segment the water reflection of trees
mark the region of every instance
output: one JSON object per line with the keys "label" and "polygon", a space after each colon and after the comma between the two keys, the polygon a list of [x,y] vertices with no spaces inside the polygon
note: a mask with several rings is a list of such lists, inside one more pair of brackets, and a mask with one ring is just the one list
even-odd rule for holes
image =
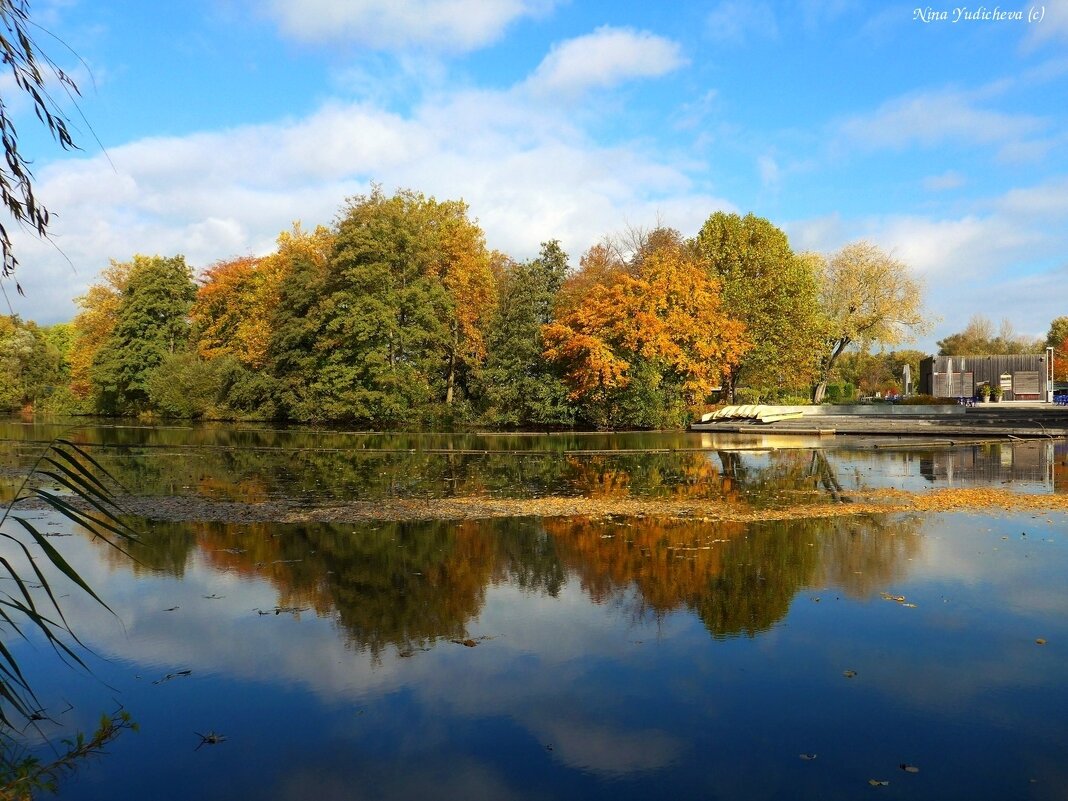
{"label": "water reflection of trees", "polygon": [[[608,521],[579,518],[486,520],[474,522],[384,522],[366,525],[152,524],[152,535],[132,549],[140,569],[181,575],[196,549],[212,567],[266,580],[277,588],[279,608],[306,607],[334,620],[356,646],[376,654],[391,646],[402,652],[462,636],[483,605],[488,586],[507,581],[526,591],[556,595],[568,580],[576,580],[593,601],[626,600],[640,617],[689,610],[699,615],[714,636],[755,635],[782,620],[799,589],[832,585],[862,598],[900,578],[918,546],[916,519],[855,516],[752,523],[644,518]],[[176,485],[213,497],[252,501],[295,492],[316,495],[345,488],[353,497],[571,494],[602,499],[639,496],[722,499],[743,510],[806,499],[848,501],[832,464],[821,450],[782,451],[756,455],[729,452],[624,453],[557,456],[404,453],[374,454],[288,451],[270,456],[246,450],[202,450],[192,465],[162,454],[117,461],[126,472],[144,471],[156,485]]]}
{"label": "water reflection of trees", "polygon": [[756,524],[667,521],[647,518],[630,520],[622,527],[606,527],[602,522],[565,519],[546,521],[545,527],[555,535],[558,550],[569,574],[578,576],[584,589],[597,601],[626,597],[632,587],[636,589],[637,613],[660,615],[686,608],[697,613],[714,636],[757,633],[766,630],[785,615],[794,596],[803,588],[833,585],[850,594],[864,597],[902,577],[909,559],[919,551],[918,518],[865,516],[764,522]]}
{"label": "water reflection of trees", "polygon": [[129,453],[105,452],[100,460],[127,486],[139,493],[169,495],[197,494],[217,499],[256,502],[276,497],[329,502],[383,498],[432,498],[483,495],[519,497],[562,495],[603,498],[652,497],[725,500],[765,506],[790,493],[820,494],[841,501],[843,493],[832,464],[822,450],[779,451],[759,456],[735,452],[689,452],[558,454],[379,452],[312,450],[260,451],[240,449],[213,449],[176,452],[163,449]]}
{"label": "water reflection of trees", "polygon": [[895,516],[858,516],[748,524],[639,518],[612,520],[520,518],[464,522],[390,523],[356,526],[282,526],[218,523],[157,526],[151,543],[134,547],[142,569],[180,574],[197,548],[200,558],[215,568],[267,581],[277,589],[279,608],[307,607],[319,616],[332,617],[353,644],[376,655],[391,646],[401,653],[445,639],[462,639],[482,608],[488,587],[508,582],[528,592],[556,595],[568,580],[576,581],[594,602],[618,601],[633,604],[636,617],[659,616],[686,609],[698,615],[713,636],[756,635],[782,620],[799,590],[827,586],[864,598],[900,579],[919,547],[918,519]]}

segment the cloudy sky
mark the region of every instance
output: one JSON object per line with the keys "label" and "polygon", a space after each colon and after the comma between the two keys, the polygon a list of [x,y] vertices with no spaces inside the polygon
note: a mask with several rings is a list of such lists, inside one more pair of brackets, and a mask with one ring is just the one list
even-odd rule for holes
{"label": "cloudy sky", "polygon": [[1052,317],[1068,313],[1068,0],[1001,7],[1024,19],[959,18],[956,6],[839,0],[668,2],[561,0],[193,0],[177,4],[135,0],[32,0],[38,40],[83,88],[80,110],[73,110],[81,152],[65,154],[52,144],[5,75],[0,94],[17,115],[21,144],[33,158],[40,196],[55,216],[53,244],[18,236],[24,299],[5,286],[15,312],[45,324],[71,318],[80,295],[110,259],[126,260],[135,253],[183,254],[198,269],[229,256],[266,253],[292,221],[329,225],[346,197],[366,192],[372,182],[467,201],[492,246],[520,259],[534,255],[543,239],[560,238],[573,262],[605,233],[663,222],[691,236],[713,210],[755,212],[787,230],[795,249],[829,251],[863,237],[893,251],[926,280],[928,306],[941,320],[921,347],[962,328],[973,313],[1010,320],[1019,332],[1043,336]]}

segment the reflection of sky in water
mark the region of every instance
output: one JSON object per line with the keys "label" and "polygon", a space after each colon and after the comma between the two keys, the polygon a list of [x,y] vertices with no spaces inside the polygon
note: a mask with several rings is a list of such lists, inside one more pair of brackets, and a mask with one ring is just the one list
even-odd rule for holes
{"label": "reflection of sky in water", "polygon": [[[865,518],[726,529],[700,560],[670,550],[671,561],[628,562],[629,545],[685,536],[672,529],[554,527],[549,534],[532,522],[494,521],[451,530],[422,572],[448,607],[453,588],[478,600],[461,626],[476,648],[441,639],[417,643],[408,656],[391,644],[373,652],[343,627],[383,590],[337,579],[336,598],[353,607],[339,618],[334,609],[261,615],[282,602],[283,579],[297,582],[302,561],[272,575],[221,563],[209,550],[230,540],[249,548],[249,531],[201,532],[180,579],[163,572],[134,573],[79,536],[54,539],[114,608],[118,620],[78,598],[67,599],[71,621],[98,655],[95,679],[56,665],[47,651],[18,650],[32,668],[49,711],[75,704],[60,720],[86,728],[117,697],[142,725],[65,784],[60,798],[652,798],[854,798],[869,790],[868,778],[889,779],[890,791],[923,799],[1062,797],[1068,770],[1062,759],[1068,740],[1068,593],[1064,581],[1068,550],[1065,518],[956,514],[873,522]],[[412,542],[397,534],[378,549],[336,553],[336,569],[358,578],[357,567],[389,572]],[[732,620],[728,606],[743,603],[772,618],[753,635],[710,636],[710,621]],[[561,585],[520,584],[516,576],[550,568],[564,571]],[[537,554],[481,547],[488,541],[522,543],[537,536],[547,543]],[[471,589],[462,568],[482,557],[493,561]],[[351,528],[334,538],[308,539],[324,548],[372,533]],[[226,742],[196,750],[198,731],[225,733]],[[312,535],[292,527],[259,533],[266,541]],[[398,573],[391,573],[398,592],[413,592]],[[902,762],[921,766],[916,776],[898,770]],[[904,595],[915,608],[879,596]],[[774,598],[786,587],[781,615]],[[184,668],[194,672],[154,684]],[[450,547],[465,561],[448,561]]]}

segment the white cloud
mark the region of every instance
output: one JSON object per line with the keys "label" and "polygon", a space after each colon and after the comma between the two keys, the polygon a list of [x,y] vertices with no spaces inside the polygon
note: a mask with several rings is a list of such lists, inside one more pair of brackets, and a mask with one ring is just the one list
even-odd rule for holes
{"label": "white cloud", "polygon": [[922,182],[923,188],[928,191],[937,192],[950,190],[958,188],[962,186],[966,183],[966,178],[957,171],[950,170],[941,174],[925,177]]}
{"label": "white cloud", "polygon": [[1036,219],[1045,218],[1063,220],[1068,216],[1068,178],[1062,178],[1036,186],[1011,190],[998,200],[997,206],[1001,211],[1025,219]]}
{"label": "white cloud", "polygon": [[529,79],[526,87],[537,93],[554,93],[575,94],[588,89],[610,87],[632,78],[658,77],[677,69],[685,63],[678,44],[668,39],[643,31],[603,26],[589,34],[571,39],[554,46]]}
{"label": "white cloud", "polygon": [[499,39],[508,26],[520,18],[545,13],[552,8],[554,0],[376,0],[271,0],[266,12],[275,19],[283,34],[306,43],[331,42],[355,42],[373,49],[384,50],[423,47],[438,51],[465,52],[490,44]]}
{"label": "white cloud", "polygon": [[1030,336],[1044,336],[1050,320],[1063,313],[1063,285],[1068,269],[1068,232],[1054,224],[1068,214],[1068,180],[1060,178],[1033,186],[1011,190],[998,197],[975,202],[971,213],[942,219],[912,215],[889,214],[844,221],[838,214],[784,225],[796,248],[831,252],[856,239],[868,238],[910,266],[926,283],[928,309],[942,321],[920,346],[931,348],[937,339],[962,328],[973,314],[983,314],[995,320],[1008,318],[1020,333]]}
{"label": "white cloud", "polygon": [[946,89],[913,93],[885,102],[873,112],[848,118],[841,125],[841,131],[847,138],[867,148],[903,149],[913,145],[931,147],[947,142],[957,145],[1015,143],[1044,129],[1047,125],[1042,119],[1029,115],[1014,115],[979,107],[975,101],[991,92],[970,93]]}
{"label": "white cloud", "polygon": [[1025,49],[1032,49],[1050,42],[1063,41],[1068,41],[1068,0],[1047,0],[1047,2],[1027,8],[1024,13],[1041,11],[1042,18],[1029,24],[1029,31],[1024,43]]}
{"label": "white cloud", "polygon": [[778,27],[775,14],[766,2],[746,2],[742,0],[722,0],[706,17],[706,27],[710,38],[722,42],[740,44],[752,38],[763,38],[774,39],[778,37]]}
{"label": "white cloud", "polygon": [[758,158],[757,164],[762,184],[766,188],[770,188],[774,189],[778,186],[781,176],[781,170],[779,165],[776,161],[773,156],[766,154]]}
{"label": "white cloud", "polygon": [[702,166],[665,156],[642,144],[603,145],[592,141],[565,110],[541,106],[525,88],[501,92],[461,91],[429,98],[404,116],[367,103],[328,103],[306,118],[183,136],[144,139],[108,150],[114,169],[103,156],[54,162],[38,171],[38,195],[55,211],[55,243],[77,268],[76,274],[52,245],[19,235],[20,279],[28,298],[12,298],[18,314],[46,323],[69,318],[75,312],[71,298],[83,292],[110,258],[127,259],[136,252],[182,254],[198,269],[228,256],[269,252],[278,233],[299,218],[307,225],[330,223],[346,197],[366,191],[374,179],[387,188],[409,187],[443,198],[464,198],[486,232],[489,245],[521,258],[536,255],[540,241],[558,237],[576,262],[586,248],[627,220],[650,225],[659,212],[682,230],[694,230],[713,210],[734,208],[728,202],[693,187],[689,175]]}

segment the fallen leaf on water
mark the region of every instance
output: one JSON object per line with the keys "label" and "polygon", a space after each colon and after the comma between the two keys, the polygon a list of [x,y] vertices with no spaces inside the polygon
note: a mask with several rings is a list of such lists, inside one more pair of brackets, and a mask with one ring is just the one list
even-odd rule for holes
{"label": "fallen leaf on water", "polygon": [[901,606],[908,608],[917,608],[917,605],[913,603],[905,603]]}
{"label": "fallen leaf on water", "polygon": [[857,672],[851,669],[848,669],[843,672],[843,676],[847,678],[852,678],[856,676]]}
{"label": "fallen leaf on water", "polygon": [[1034,641],[1039,645],[1045,645],[1047,641],[1043,638],[1038,638]]}
{"label": "fallen leaf on water", "polygon": [[815,760],[818,755],[814,753],[803,753],[799,755],[800,759],[807,761]]}
{"label": "fallen leaf on water", "polygon": [[918,773],[920,769],[916,766],[907,764],[908,763],[903,763],[899,765],[900,769],[908,773]]}
{"label": "fallen leaf on water", "polygon": [[884,787],[889,785],[889,781],[883,780],[869,779],[868,782],[870,786],[877,787],[884,786]]}

